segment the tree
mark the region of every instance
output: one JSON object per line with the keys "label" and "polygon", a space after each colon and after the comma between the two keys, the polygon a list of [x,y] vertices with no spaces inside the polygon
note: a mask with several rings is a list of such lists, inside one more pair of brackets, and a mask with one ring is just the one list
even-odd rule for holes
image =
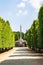
{"label": "tree", "polygon": [[43,4],[40,8],[38,15],[39,23],[39,33],[38,37],[39,35],[38,42],[38,46],[40,50],[42,48],[43,50]]}
{"label": "tree", "polygon": [[31,29],[27,30],[27,32],[25,34],[25,38],[29,47],[31,48]]}
{"label": "tree", "polygon": [[0,16],[0,49],[4,48],[4,36],[3,33],[4,35],[4,30],[5,22]]}
{"label": "tree", "polygon": [[33,49],[37,50],[37,42],[38,44],[37,38],[38,38],[37,34],[38,30],[37,31],[38,25],[38,20],[34,20],[31,28],[32,28],[32,45]]}
{"label": "tree", "polygon": [[[19,40],[20,38],[20,32],[18,31],[13,33],[15,33],[15,41]],[[24,34],[25,33],[21,32],[22,36],[22,39],[24,39]]]}
{"label": "tree", "polygon": [[9,21],[6,21],[6,23],[4,19],[0,17],[0,49],[3,50],[4,49],[8,49],[14,47],[15,41],[14,33],[13,32],[10,26]]}

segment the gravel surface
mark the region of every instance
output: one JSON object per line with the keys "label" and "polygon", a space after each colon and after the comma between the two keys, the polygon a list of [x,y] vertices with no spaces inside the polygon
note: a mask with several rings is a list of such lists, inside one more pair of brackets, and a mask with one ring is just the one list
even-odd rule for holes
{"label": "gravel surface", "polygon": [[40,59],[33,59],[35,60],[31,59],[32,60],[28,59],[21,59],[17,60],[7,60],[1,63],[0,65],[43,65],[43,60],[42,59],[38,60]]}
{"label": "gravel surface", "polygon": [[15,48],[11,50],[0,55],[2,59],[1,60],[4,58],[4,59],[0,64],[1,65],[43,65],[43,53],[37,53],[33,51],[27,47],[18,47],[16,48]]}

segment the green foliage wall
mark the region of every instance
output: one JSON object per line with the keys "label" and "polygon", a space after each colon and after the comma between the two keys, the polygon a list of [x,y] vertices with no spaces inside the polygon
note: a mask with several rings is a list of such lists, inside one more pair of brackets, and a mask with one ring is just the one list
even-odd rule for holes
{"label": "green foliage wall", "polygon": [[39,35],[38,46],[39,48],[43,48],[43,4],[40,9],[38,14],[39,24]]}
{"label": "green foliage wall", "polygon": [[[31,28],[27,31],[29,32],[25,32],[27,33],[24,35],[26,35],[26,39],[29,46],[30,46],[34,49],[40,48],[38,49],[43,49],[43,4],[40,8],[38,15],[38,19],[33,21],[33,25],[32,23]],[[31,29],[31,34],[30,32]],[[31,43],[30,41],[31,39]],[[30,35],[31,35],[31,36],[30,37]]]}
{"label": "green foliage wall", "polygon": [[5,22],[0,16],[0,48],[10,48],[14,46],[15,42],[15,40],[14,33],[13,33],[9,23],[9,21],[7,21]]}

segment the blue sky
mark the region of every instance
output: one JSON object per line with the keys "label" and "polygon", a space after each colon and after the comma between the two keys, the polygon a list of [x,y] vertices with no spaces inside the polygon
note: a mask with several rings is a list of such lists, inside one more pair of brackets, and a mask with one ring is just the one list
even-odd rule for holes
{"label": "blue sky", "polygon": [[39,7],[40,9],[41,4],[43,4],[43,0],[0,0],[0,16],[4,18],[5,20],[9,20],[11,26],[13,31],[19,31],[20,29],[20,23],[22,27],[22,31],[25,32],[26,32],[26,30],[30,28],[32,24],[33,20],[37,19],[38,15]]}

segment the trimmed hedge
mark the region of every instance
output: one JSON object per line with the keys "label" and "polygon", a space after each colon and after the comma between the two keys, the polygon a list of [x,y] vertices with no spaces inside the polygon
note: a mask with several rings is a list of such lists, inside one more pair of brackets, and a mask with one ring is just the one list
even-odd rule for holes
{"label": "trimmed hedge", "polygon": [[9,23],[9,21],[4,21],[0,16],[0,50],[3,49],[9,49],[15,46],[15,40],[14,33],[13,33]]}
{"label": "trimmed hedge", "polygon": [[39,11],[38,15],[38,19],[33,21],[33,24],[32,24],[30,29],[27,31],[25,35],[26,35],[26,39],[29,47],[33,49],[34,50],[35,50],[39,49],[39,52],[42,48],[43,50],[43,5],[42,5]]}

